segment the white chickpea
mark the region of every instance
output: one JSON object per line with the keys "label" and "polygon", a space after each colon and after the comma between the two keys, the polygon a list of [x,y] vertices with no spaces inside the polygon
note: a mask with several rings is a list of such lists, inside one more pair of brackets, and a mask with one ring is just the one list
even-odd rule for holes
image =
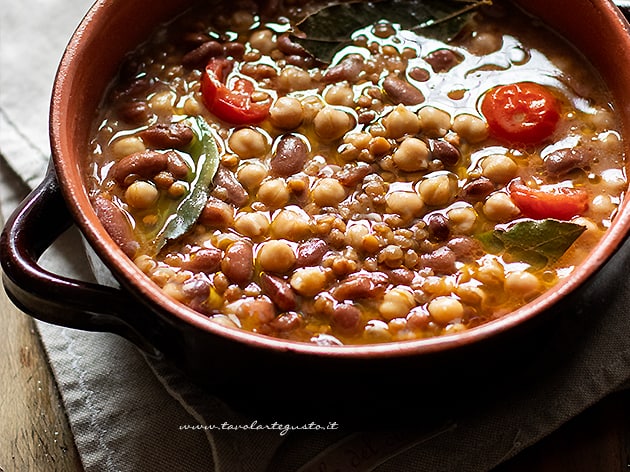
{"label": "white chickpea", "polygon": [[603,130],[610,129],[613,125],[615,120],[612,112],[603,108],[598,108],[594,114],[590,116],[592,125],[596,130]]}
{"label": "white chickpea", "polygon": [[424,203],[421,196],[415,192],[399,191],[394,191],[386,195],[386,202],[389,208],[395,213],[405,218],[417,217],[422,215],[424,208]]}
{"label": "white chickpea", "polygon": [[245,236],[253,238],[260,238],[266,235],[269,230],[270,223],[267,217],[264,213],[256,212],[239,212],[234,221],[234,227],[236,231]]}
{"label": "white chickpea", "polygon": [[289,92],[299,90],[308,90],[311,86],[311,78],[308,72],[300,68],[292,66],[286,66],[280,73],[278,77],[277,84],[278,88],[282,91]]}
{"label": "white chickpea", "polygon": [[238,170],[237,175],[239,182],[249,189],[258,187],[261,183],[268,175],[268,170],[263,164],[255,163],[246,163]]}
{"label": "white chickpea", "polygon": [[253,32],[249,41],[251,46],[258,51],[263,54],[267,55],[271,53],[276,47],[276,42],[274,34],[271,30],[267,29],[264,29]]}
{"label": "white chickpea", "polygon": [[292,247],[288,242],[279,240],[271,240],[262,244],[258,252],[258,261],[262,269],[269,272],[282,273],[286,272],[292,268],[296,260],[295,254]]}
{"label": "white chickpea", "polygon": [[110,149],[111,149],[115,157],[121,158],[126,156],[137,152],[141,152],[146,150],[144,143],[141,139],[135,136],[128,136],[117,139],[113,142]]}
{"label": "white chickpea", "polygon": [[340,83],[338,84],[334,84],[325,90],[324,94],[324,98],[327,103],[331,105],[337,105],[344,106],[352,108],[354,107],[354,94],[353,90],[349,84],[345,83]]}
{"label": "white chickpea", "polygon": [[314,202],[321,207],[334,207],[346,198],[346,192],[344,188],[336,178],[323,178],[317,181],[313,187],[311,194]]}
{"label": "white chickpea", "polygon": [[430,106],[425,106],[418,111],[418,115],[420,122],[420,127],[425,135],[435,138],[445,136],[450,129],[452,119],[449,113],[443,110]]}
{"label": "white chickpea", "polygon": [[391,320],[395,318],[400,318],[406,316],[415,305],[415,302],[413,292],[408,287],[398,286],[393,288],[384,294],[382,302],[379,307],[379,311],[382,317],[387,320]]}
{"label": "white chickpea", "polygon": [[348,224],[346,228],[345,235],[345,239],[346,243],[356,249],[361,249],[363,245],[364,238],[368,235],[370,231],[367,225],[361,224]]}
{"label": "white chickpea", "polygon": [[520,295],[524,297],[528,297],[540,291],[541,285],[540,281],[534,274],[524,271],[515,271],[506,275],[505,280],[505,290]]}
{"label": "white chickpea", "polygon": [[602,195],[596,195],[592,200],[589,206],[591,213],[599,218],[606,219],[610,217],[616,208],[616,204],[614,203],[609,195],[604,194]]}
{"label": "white chickpea", "polygon": [[456,234],[469,234],[472,232],[477,221],[477,214],[473,208],[469,206],[450,209],[447,213],[451,229]]}
{"label": "white chickpea", "polygon": [[138,209],[146,209],[152,207],[156,202],[160,193],[155,186],[146,181],[139,180],[132,183],[125,191],[125,201],[132,207]]}
{"label": "white chickpea", "polygon": [[309,123],[313,122],[315,117],[324,106],[323,102],[318,96],[312,95],[304,97],[301,101],[303,113],[303,122]]}
{"label": "white chickpea", "polygon": [[418,133],[420,129],[420,121],[417,115],[406,107],[402,105],[398,105],[383,119],[383,123],[387,136],[396,139],[406,135],[414,135]]}
{"label": "white chickpea", "polygon": [[339,109],[329,106],[324,106],[317,114],[314,118],[313,121],[315,132],[321,139],[328,140],[334,140],[342,137],[355,126],[356,122],[354,117],[348,113]]}
{"label": "white chickpea", "polygon": [[263,134],[256,130],[251,128],[241,128],[232,133],[228,141],[230,148],[242,159],[247,159],[255,157],[264,157],[268,149],[268,144],[267,139]]}
{"label": "white chickpea", "polygon": [[440,324],[447,324],[462,317],[464,313],[464,308],[460,301],[450,296],[440,296],[431,301],[428,306],[428,310],[434,321]]}
{"label": "white chickpea", "polygon": [[487,139],[489,132],[486,122],[482,119],[476,116],[468,114],[462,114],[454,117],[452,128],[461,138],[471,143],[477,143]]}
{"label": "white chickpea", "polygon": [[457,189],[457,181],[449,176],[448,174],[438,174],[424,179],[419,186],[419,193],[425,204],[432,206],[443,206],[449,203],[456,193]]}
{"label": "white chickpea", "polygon": [[301,102],[297,99],[292,97],[284,96],[279,98],[274,102],[269,111],[269,118],[273,126],[282,129],[295,129],[302,123],[304,116],[303,108]]}
{"label": "white chickpea", "polygon": [[192,97],[187,97],[184,103],[183,110],[185,114],[192,116],[197,116],[203,113],[204,108],[201,104],[196,98]]}
{"label": "white chickpea", "polygon": [[392,156],[394,163],[399,169],[409,172],[414,172],[426,169],[428,166],[429,157],[430,153],[428,147],[424,141],[413,137],[409,137],[404,139]]}
{"label": "white chickpea", "polygon": [[478,305],[482,304],[485,300],[487,296],[486,294],[479,285],[473,282],[465,282],[458,285],[455,290],[456,295],[465,303],[469,305]]}
{"label": "white chickpea", "polygon": [[328,278],[325,270],[319,267],[308,267],[298,269],[295,271],[290,280],[290,284],[297,293],[301,295],[311,297],[323,291],[328,283]]}
{"label": "white chickpea", "polygon": [[174,105],[175,105],[176,95],[173,91],[164,91],[155,94],[149,101],[150,108],[157,114],[172,114]]}
{"label": "white chickpea", "polygon": [[494,154],[484,158],[481,163],[482,171],[483,176],[498,184],[504,184],[510,181],[516,176],[518,169],[518,165],[508,156],[500,154]]}
{"label": "white chickpea", "polygon": [[584,217],[577,217],[571,220],[572,223],[585,227],[585,230],[580,237],[580,240],[584,242],[594,242],[598,240],[601,236],[603,232],[594,221],[588,218]]}
{"label": "white chickpea", "polygon": [[282,209],[274,215],[271,227],[271,231],[276,238],[283,239],[287,239],[293,241],[297,241],[305,239],[309,236],[311,232],[309,215],[304,212],[291,209]]}
{"label": "white chickpea", "polygon": [[276,208],[283,207],[289,201],[290,193],[284,179],[280,178],[275,178],[277,179],[265,180],[260,186],[258,193],[258,199],[270,208]]}
{"label": "white chickpea", "polygon": [[514,218],[520,214],[520,210],[518,208],[507,194],[500,192],[499,193],[495,193],[489,196],[483,206],[483,212],[490,220],[498,222],[505,222]]}
{"label": "white chickpea", "polygon": [[484,284],[491,286],[503,285],[505,278],[505,268],[496,258],[490,257],[482,260],[481,264],[475,274],[475,278]]}
{"label": "white chickpea", "polygon": [[612,194],[616,194],[626,190],[627,185],[627,181],[625,177],[621,171],[617,170],[611,170],[602,172],[602,186],[608,193]]}

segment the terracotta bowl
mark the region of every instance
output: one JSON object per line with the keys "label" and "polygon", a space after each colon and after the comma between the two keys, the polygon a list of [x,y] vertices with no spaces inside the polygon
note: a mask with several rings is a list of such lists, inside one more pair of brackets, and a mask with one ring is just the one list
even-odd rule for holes
{"label": "terracotta bowl", "polygon": [[[44,321],[81,329],[119,333],[150,354],[167,358],[196,380],[215,389],[237,390],[258,385],[310,385],[304,390],[313,390],[318,386],[337,387],[382,384],[381,379],[409,378],[408,372],[413,370],[415,379],[439,379],[446,370],[449,377],[471,374],[473,364],[489,366],[488,359],[511,359],[507,354],[525,338],[565,301],[575,302],[577,289],[591,279],[620,246],[630,227],[629,201],[624,201],[611,228],[590,256],[570,278],[531,303],[505,317],[465,332],[431,339],[376,345],[329,347],[290,342],[225,328],[167,297],[123,254],[101,225],[91,205],[83,182],[82,159],[86,152],[94,112],[123,55],[145,39],[156,24],[179,14],[190,2],[186,0],[101,0],[92,7],[71,39],[58,70],[52,98],[50,129],[53,158],[47,178],[23,203],[5,227],[1,246],[5,288],[12,299],[27,313]],[[523,7],[549,24],[579,48],[595,64],[615,96],[615,106],[626,131],[630,131],[630,29],[620,11],[608,0],[572,0],[570,16],[565,0],[519,0]],[[120,289],[66,279],[42,270],[37,261],[44,250],[70,225],[76,225],[94,250],[120,283]],[[625,140],[626,152],[630,157],[630,139]]]}

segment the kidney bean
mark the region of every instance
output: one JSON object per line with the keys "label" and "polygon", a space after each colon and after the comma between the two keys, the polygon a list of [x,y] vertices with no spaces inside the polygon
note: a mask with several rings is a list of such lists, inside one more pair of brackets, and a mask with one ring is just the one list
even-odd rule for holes
{"label": "kidney bean", "polygon": [[336,304],[332,315],[331,324],[337,329],[347,334],[357,332],[361,327],[361,313],[360,309],[353,305],[348,303]]}
{"label": "kidney bean", "polygon": [[434,159],[438,159],[446,166],[452,166],[456,165],[459,161],[461,156],[459,149],[452,144],[446,141],[440,140],[430,140],[429,143],[431,152]]}
{"label": "kidney bean", "polygon": [[125,185],[125,182],[130,175],[137,175],[144,178],[150,178],[166,168],[168,163],[168,157],[165,153],[161,153],[156,151],[141,151],[126,156],[112,166],[110,173],[111,177],[120,185]]}
{"label": "kidney bean", "polygon": [[457,259],[456,255],[450,248],[443,246],[428,254],[423,254],[421,257],[421,264],[433,270],[435,274],[450,274],[456,271],[455,263]]}
{"label": "kidney bean", "polygon": [[363,68],[364,60],[360,55],[353,54],[345,57],[336,65],[330,68],[324,73],[323,80],[326,83],[335,83],[344,81],[355,82]]}
{"label": "kidney bean", "polygon": [[427,223],[429,234],[432,238],[438,241],[444,241],[449,238],[450,233],[450,229],[448,225],[448,219],[443,215],[438,213],[434,213],[427,217]]}
{"label": "kidney bean", "polygon": [[367,164],[361,163],[356,164],[358,165],[353,165],[347,164],[337,173],[336,177],[342,185],[349,187],[353,187],[362,182],[365,177],[373,171],[372,166]]}
{"label": "kidney bean", "polygon": [[422,82],[426,82],[430,77],[430,73],[427,69],[416,67],[412,67],[408,72],[409,77],[417,81]]}
{"label": "kidney bean", "polygon": [[194,49],[187,53],[182,58],[182,65],[191,68],[201,68],[205,66],[209,59],[224,55],[225,49],[223,45],[217,41],[212,40],[210,41],[205,41]]}
{"label": "kidney bean", "polygon": [[117,102],[124,99],[141,98],[145,97],[148,93],[153,85],[152,81],[146,78],[139,78],[125,83],[121,88],[117,88],[114,92],[112,101]]}
{"label": "kidney bean", "polygon": [[383,294],[388,283],[388,277],[385,273],[379,272],[374,272],[360,271],[349,276],[340,283],[332,292],[333,297],[339,301],[348,300],[354,300],[362,298],[378,298]]}
{"label": "kidney bean", "polygon": [[223,272],[230,281],[238,285],[242,286],[250,282],[253,276],[253,249],[251,243],[244,241],[236,241],[226,250],[225,255],[221,263],[221,268]]}
{"label": "kidney bean", "polygon": [[414,273],[412,270],[405,268],[398,268],[385,271],[389,278],[389,282],[394,285],[410,285],[414,278]]}
{"label": "kidney bean", "polygon": [[408,82],[393,75],[388,75],[383,82],[383,88],[392,102],[396,104],[415,105],[423,102],[425,98],[422,92]]}
{"label": "kidney bean", "polygon": [[291,312],[282,314],[274,319],[268,324],[275,330],[283,332],[292,331],[299,328],[303,323],[303,319],[301,315],[295,312]]}
{"label": "kidney bean", "polygon": [[182,149],[192,141],[194,134],[191,128],[183,123],[173,123],[169,124],[158,124],[150,127],[140,133],[140,136],[147,145],[161,149]]}
{"label": "kidney bean", "polygon": [[246,204],[249,199],[249,195],[247,192],[235,176],[234,173],[222,165],[220,165],[214,178],[214,183],[217,187],[221,187],[227,191],[227,196],[226,201],[240,207]]}
{"label": "kidney bean", "polygon": [[211,282],[210,281],[205,274],[201,273],[185,281],[182,285],[182,289],[185,295],[192,298],[196,298],[207,299],[210,293]]}
{"label": "kidney bean", "polygon": [[266,78],[275,78],[278,74],[277,70],[273,66],[265,64],[256,64],[246,63],[241,66],[240,72],[253,78],[259,81]]}
{"label": "kidney bean", "polygon": [[464,262],[473,261],[482,255],[483,251],[480,243],[476,240],[467,236],[459,236],[452,239],[447,243],[447,247],[451,249],[455,254],[458,260]]}
{"label": "kidney bean", "polygon": [[96,214],[106,231],[129,258],[134,258],[139,248],[139,244],[134,237],[132,228],[120,209],[110,200],[98,195],[93,201],[93,206]]}
{"label": "kidney bean", "polygon": [[328,246],[326,242],[320,239],[311,239],[298,246],[296,253],[296,267],[305,267],[318,265],[321,261],[324,255],[328,250]]}
{"label": "kidney bean", "polygon": [[445,72],[449,70],[460,62],[461,62],[462,58],[457,54],[453,51],[448,49],[440,49],[430,53],[426,58],[425,56],[425,61],[431,65],[433,71],[437,73],[441,72]]}
{"label": "kidney bean", "polygon": [[179,154],[173,151],[169,151],[166,153],[167,157],[167,170],[174,178],[179,179],[185,179],[188,175],[190,169],[186,163]]}
{"label": "kidney bean", "polygon": [[289,283],[279,277],[263,273],[260,278],[261,287],[263,291],[274,303],[281,311],[289,311],[294,310],[297,306],[297,302],[296,295]]}
{"label": "kidney bean", "polygon": [[234,209],[231,205],[211,196],[208,200],[199,217],[199,221],[201,224],[220,228],[225,227],[233,223],[234,215]]}
{"label": "kidney bean", "polygon": [[365,110],[367,111],[363,111],[358,114],[358,123],[363,125],[366,124],[370,123],[375,120],[376,116],[376,112],[372,110]]}
{"label": "kidney bean", "polygon": [[301,56],[305,57],[311,55],[300,44],[292,41],[287,32],[277,37],[277,48],[283,53],[288,56]]}
{"label": "kidney bean", "polygon": [[181,267],[185,270],[189,270],[193,272],[213,273],[218,271],[221,266],[221,262],[223,253],[220,249],[212,247],[210,248],[202,248],[193,253],[190,258],[183,263]]}
{"label": "kidney bean", "polygon": [[245,52],[245,45],[239,42],[231,41],[233,42],[228,42],[224,44],[225,55],[232,58],[236,60],[240,60],[243,56]]}
{"label": "kidney bean", "polygon": [[307,146],[303,140],[295,135],[288,134],[281,137],[276,147],[276,151],[271,159],[270,164],[271,170],[274,175],[282,177],[287,177],[302,171],[308,158],[308,150]]}
{"label": "kidney bean", "polygon": [[145,101],[137,101],[124,101],[118,108],[118,113],[122,120],[126,122],[126,123],[139,125],[145,123],[148,119],[150,115],[150,109]]}
{"label": "kidney bean", "polygon": [[276,316],[275,308],[272,302],[264,298],[256,298],[258,299],[245,300],[241,305],[241,309],[238,314],[241,316],[245,315],[256,319],[262,323],[270,323]]}
{"label": "kidney bean", "polygon": [[560,176],[569,172],[575,169],[586,167],[589,163],[588,150],[580,147],[574,148],[558,149],[545,156],[543,160],[543,166],[546,171],[553,176]]}
{"label": "kidney bean", "polygon": [[461,197],[467,201],[471,202],[475,202],[484,200],[488,195],[494,191],[494,184],[488,179],[484,177],[481,177],[469,182],[462,187]]}

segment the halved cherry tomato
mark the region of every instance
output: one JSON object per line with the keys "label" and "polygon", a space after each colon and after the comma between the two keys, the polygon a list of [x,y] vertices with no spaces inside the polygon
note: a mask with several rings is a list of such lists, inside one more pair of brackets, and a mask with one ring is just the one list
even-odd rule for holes
{"label": "halved cherry tomato", "polygon": [[560,106],[558,101],[547,87],[534,83],[524,82],[498,86],[486,93],[481,104],[481,111],[487,120],[490,132],[497,139],[511,143],[522,144],[532,144],[542,142],[554,132],[560,117]]}
{"label": "halved cherry tomato", "polygon": [[568,187],[552,187],[548,190],[530,188],[519,180],[514,180],[508,186],[509,195],[512,200],[521,211],[523,215],[530,218],[539,219],[552,218],[562,220],[568,220],[583,213],[588,207],[588,195],[585,190]]}
{"label": "halved cherry tomato", "polygon": [[222,58],[214,58],[207,64],[201,83],[201,89],[203,100],[207,108],[220,119],[233,124],[254,124],[263,121],[268,115],[271,104],[270,99],[262,102],[252,102],[252,95],[255,90],[254,82],[244,78],[235,78],[228,84],[224,83],[226,77],[234,65],[230,60]]}

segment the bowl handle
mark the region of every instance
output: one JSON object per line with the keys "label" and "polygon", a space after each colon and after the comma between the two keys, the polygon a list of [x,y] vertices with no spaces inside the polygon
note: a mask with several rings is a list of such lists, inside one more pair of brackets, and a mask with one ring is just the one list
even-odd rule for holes
{"label": "bowl handle", "polygon": [[42,183],[32,191],[13,213],[5,225],[0,238],[0,258],[3,271],[2,280],[8,296],[22,311],[42,321],[71,328],[92,331],[107,331],[123,336],[149,355],[160,357],[159,353],[137,328],[155,326],[156,322],[147,320],[149,309],[122,288],[116,288],[72,279],[51,273],[38,264],[39,259],[46,249],[74,222],[63,198],[52,164]]}

